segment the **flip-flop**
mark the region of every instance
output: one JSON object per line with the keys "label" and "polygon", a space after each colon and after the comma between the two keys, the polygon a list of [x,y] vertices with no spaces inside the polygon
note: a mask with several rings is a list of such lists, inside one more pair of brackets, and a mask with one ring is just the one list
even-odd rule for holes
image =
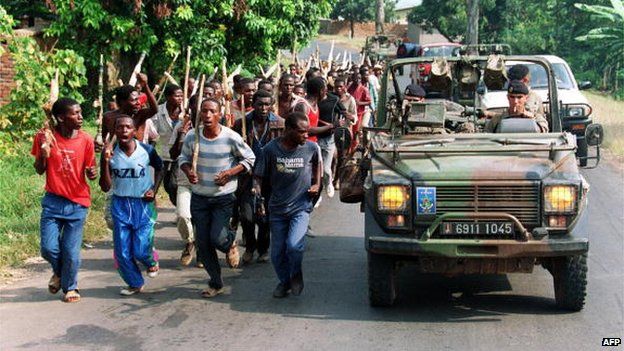
{"label": "flip-flop", "polygon": [[211,298],[221,294],[225,291],[224,290],[223,288],[217,289],[210,287],[202,291],[201,292],[201,296],[204,298]]}
{"label": "flip-flop", "polygon": [[75,290],[71,290],[64,294],[62,301],[68,303],[72,303],[79,302],[81,298],[81,297],[78,290],[77,289]]}
{"label": "flip-flop", "polygon": [[61,284],[61,278],[55,275],[53,275],[50,279],[48,285],[48,290],[51,294],[55,294],[60,290]]}

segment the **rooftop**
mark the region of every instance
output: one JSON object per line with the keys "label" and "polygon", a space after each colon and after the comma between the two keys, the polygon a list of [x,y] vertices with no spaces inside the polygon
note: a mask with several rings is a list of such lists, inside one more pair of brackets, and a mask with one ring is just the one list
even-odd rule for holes
{"label": "rooftop", "polygon": [[407,10],[415,7],[421,5],[422,1],[423,0],[398,0],[398,1],[395,6],[395,10],[399,11],[403,10]]}

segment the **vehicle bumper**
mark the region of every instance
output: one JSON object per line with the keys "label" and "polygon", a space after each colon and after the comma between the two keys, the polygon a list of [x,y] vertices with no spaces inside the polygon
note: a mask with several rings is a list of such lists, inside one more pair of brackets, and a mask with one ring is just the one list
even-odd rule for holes
{"label": "vehicle bumper", "polygon": [[367,250],[373,253],[409,256],[432,256],[454,258],[470,257],[475,258],[509,258],[532,257],[549,257],[575,255],[586,253],[589,246],[588,239],[572,237],[560,238],[551,238],[547,237],[541,240],[518,241],[514,240],[491,240],[439,239],[419,240],[411,238],[380,236],[368,236],[366,243]]}

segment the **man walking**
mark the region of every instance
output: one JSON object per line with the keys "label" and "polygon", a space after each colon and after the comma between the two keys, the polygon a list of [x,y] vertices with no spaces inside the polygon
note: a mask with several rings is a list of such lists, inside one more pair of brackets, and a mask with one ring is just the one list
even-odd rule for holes
{"label": "man walking", "polygon": [[[157,254],[153,249],[154,225],[157,215],[154,203],[156,192],[155,185],[162,176],[163,163],[153,146],[141,143],[135,139],[136,129],[133,119],[126,115],[119,115],[115,122],[115,135],[118,142],[114,145],[107,145],[101,156],[101,177],[99,183],[102,191],[107,192],[112,188],[111,213],[114,225],[113,230],[114,256],[115,264],[127,287],[120,289],[121,296],[130,296],[139,293],[143,290],[144,280],[137,262],[142,263],[147,269],[147,275],[152,278],[156,276],[159,270]],[[155,171],[152,179],[151,168]]]}
{"label": "man walking", "polygon": [[[169,153],[170,146],[169,142],[174,129],[177,124],[181,122],[179,116],[182,111],[183,95],[183,89],[176,85],[170,85],[165,88],[164,93],[166,102],[158,106],[158,113],[152,117],[157,132],[160,138],[158,142],[158,151],[163,161],[164,170],[164,174],[163,178],[164,188],[167,193],[172,204],[176,205],[177,189],[175,172],[177,167],[176,161],[170,158]],[[160,183],[155,185],[159,187]]]}
{"label": "man walking", "polygon": [[[202,102],[200,110],[202,125],[189,132],[185,139],[179,159],[180,167],[192,185],[191,208],[192,221],[196,229],[195,238],[200,259],[210,277],[209,287],[201,292],[202,297],[210,298],[223,293],[223,283],[217,254],[217,250],[226,253],[226,260],[229,266],[234,268],[239,266],[239,256],[234,233],[229,230],[228,226],[235,202],[235,192],[237,188],[237,175],[250,171],[255,161],[254,153],[243,141],[240,135],[219,123],[221,116],[221,106],[219,101],[209,98]],[[196,170],[192,169],[193,151],[198,146],[198,158]],[[199,133],[199,145],[195,145],[195,133]]]}
{"label": "man walking", "polygon": [[284,135],[272,141],[264,147],[262,157],[255,168],[254,189],[257,194],[262,193],[262,184],[267,178],[272,187],[269,202],[269,218],[271,233],[271,260],[279,280],[279,284],[272,295],[277,298],[287,297],[289,291],[296,296],[302,292],[304,286],[302,270],[302,264],[306,233],[312,208],[312,198],[319,192],[321,175],[318,145],[308,140],[309,123],[306,114],[299,112],[292,112],[286,118]]}
{"label": "man walking", "polygon": [[54,273],[48,284],[49,293],[55,294],[62,289],[64,294],[62,300],[66,302],[78,302],[81,298],[78,289],[77,276],[80,264],[80,253],[84,223],[90,204],[90,188],[85,178],[93,180],[97,176],[94,154],[94,141],[88,134],[80,130],[83,121],[81,107],[77,101],[67,98],[61,98],[52,106],[52,114],[58,123],[53,132],[54,140],[47,140],[43,131],[39,132],[35,137],[31,152],[35,159],[34,168],[39,175],[46,173],[45,194],[42,201],[42,210],[40,222],[41,252],[43,258],[51,264]]}
{"label": "man walking", "polygon": [[[240,207],[240,217],[246,248],[242,258],[244,264],[251,263],[255,250],[258,254],[257,263],[268,262],[268,252],[270,240],[269,233],[269,224],[265,216],[257,216],[254,208],[258,206],[267,207],[270,190],[270,185],[267,178],[262,188],[263,193],[252,194],[252,177],[246,173],[239,177],[238,200]],[[253,96],[253,111],[246,115],[246,139],[258,160],[261,156],[263,147],[283,132],[284,126],[284,119],[270,112],[274,102],[272,93],[259,89]],[[234,130],[242,136],[242,119],[236,122]],[[255,234],[256,224],[258,228],[257,241]],[[257,201],[262,201],[261,204],[252,205]]]}

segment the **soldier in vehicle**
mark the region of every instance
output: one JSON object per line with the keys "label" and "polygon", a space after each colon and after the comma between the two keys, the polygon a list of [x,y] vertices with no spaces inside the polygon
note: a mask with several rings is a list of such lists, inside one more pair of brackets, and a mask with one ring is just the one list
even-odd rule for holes
{"label": "soldier in vehicle", "polygon": [[525,110],[527,115],[531,114],[535,116],[540,114],[543,118],[545,114],[544,111],[543,102],[541,98],[535,91],[531,90],[529,85],[531,77],[530,70],[526,65],[522,64],[517,64],[508,69],[508,78],[510,82],[515,80],[520,81],[526,85],[529,91],[525,105]]}
{"label": "soldier in vehicle", "polygon": [[490,119],[486,124],[484,131],[490,133],[494,132],[502,119],[509,117],[522,118],[529,118],[535,120],[539,128],[539,132],[546,133],[549,131],[548,123],[542,114],[535,114],[530,111],[526,110],[526,104],[529,93],[529,89],[523,82],[516,80],[509,82],[507,98],[509,103],[509,109],[505,113],[492,114]]}
{"label": "soldier in vehicle", "polygon": [[404,118],[409,113],[410,107],[412,102],[424,102],[426,94],[425,90],[418,84],[411,84],[406,87],[404,92],[403,99],[401,107],[402,115]]}

